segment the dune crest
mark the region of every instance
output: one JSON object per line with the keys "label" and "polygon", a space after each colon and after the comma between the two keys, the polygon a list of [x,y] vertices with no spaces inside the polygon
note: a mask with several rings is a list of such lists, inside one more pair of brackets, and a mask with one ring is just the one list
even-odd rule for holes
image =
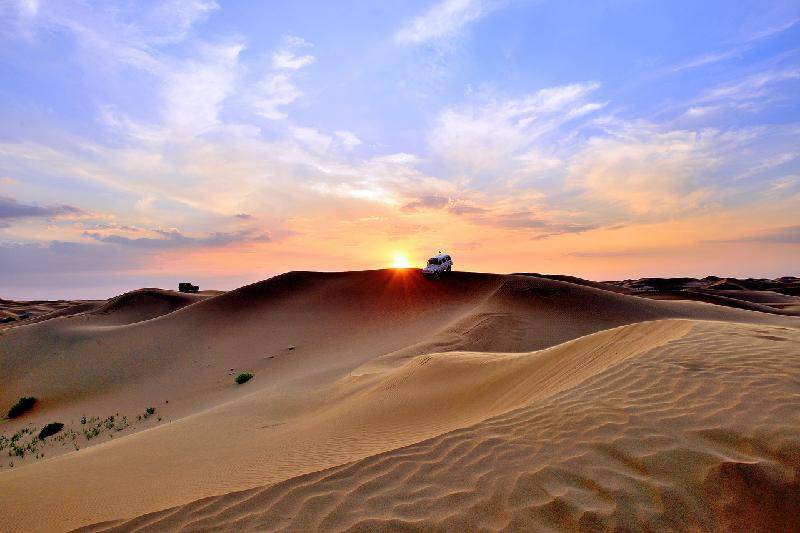
{"label": "dune crest", "polygon": [[90,312],[89,314],[108,318],[102,322],[109,325],[125,325],[143,321],[164,315],[208,298],[207,295],[195,293],[184,293],[154,288],[145,288],[129,292],[110,299],[106,303]]}

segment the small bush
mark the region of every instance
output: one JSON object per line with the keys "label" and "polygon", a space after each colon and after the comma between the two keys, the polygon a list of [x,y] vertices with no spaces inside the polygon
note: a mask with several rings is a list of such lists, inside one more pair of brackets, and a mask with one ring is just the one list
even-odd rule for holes
{"label": "small bush", "polygon": [[146,413],[149,415],[151,415],[155,413],[155,408],[153,407],[149,407],[146,409]]}
{"label": "small bush", "polygon": [[237,384],[241,384],[245,383],[251,379],[253,378],[253,374],[248,372],[243,372],[245,373],[241,373],[236,376],[235,381]]}
{"label": "small bush", "polygon": [[8,411],[8,418],[15,418],[22,414],[27,412],[31,410],[36,402],[36,398],[32,396],[23,396]]}
{"label": "small bush", "polygon": [[62,430],[65,424],[58,422],[51,422],[44,426],[41,430],[38,437],[40,439],[44,439],[47,437],[54,435]]}
{"label": "small bush", "polygon": [[35,397],[21,397],[15,405],[11,407],[7,414],[8,418],[15,418],[23,414],[28,411],[33,407],[37,400]]}

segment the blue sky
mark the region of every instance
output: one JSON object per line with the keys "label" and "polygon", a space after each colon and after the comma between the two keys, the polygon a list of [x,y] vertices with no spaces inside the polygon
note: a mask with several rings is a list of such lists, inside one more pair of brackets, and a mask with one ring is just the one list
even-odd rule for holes
{"label": "blue sky", "polygon": [[793,274],[800,257],[800,6],[795,2],[587,2],[446,0],[430,2],[228,2],[174,0],[167,2],[52,2],[27,0],[0,2],[0,286],[1,297],[102,297],[145,285],[171,286],[186,277],[217,288],[229,288],[287,270],[386,267],[398,253],[417,263],[436,248],[452,250],[459,267],[478,270],[562,272],[596,278],[705,274],[769,276]]}

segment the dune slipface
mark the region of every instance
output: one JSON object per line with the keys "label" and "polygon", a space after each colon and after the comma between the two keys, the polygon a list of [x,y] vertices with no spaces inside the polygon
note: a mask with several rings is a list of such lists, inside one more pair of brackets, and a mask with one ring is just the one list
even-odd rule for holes
{"label": "dune slipface", "polygon": [[[333,273],[291,273],[220,295],[186,301],[161,292],[125,295],[90,310],[4,331],[0,339],[1,400],[7,404],[28,393],[40,400],[24,419],[2,422],[3,435],[58,419],[77,435],[44,446],[45,459],[26,457],[0,470],[0,530],[341,530],[800,530],[800,319],[787,315],[788,298],[743,288],[737,305],[639,297],[617,287],[527,276],[456,273],[436,281],[424,281],[415,270]],[[86,440],[84,418],[112,416],[113,426]],[[255,378],[240,386],[232,381],[238,371],[251,371]],[[136,420],[151,405],[155,414]],[[118,430],[122,415],[131,423]]]}

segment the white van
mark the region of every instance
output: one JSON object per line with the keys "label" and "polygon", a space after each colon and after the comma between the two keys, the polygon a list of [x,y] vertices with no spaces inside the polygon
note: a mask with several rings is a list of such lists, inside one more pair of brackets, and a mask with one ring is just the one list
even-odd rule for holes
{"label": "white van", "polygon": [[452,268],[452,260],[449,254],[439,253],[428,260],[426,267],[421,270],[424,277],[437,277],[446,272],[450,272]]}

